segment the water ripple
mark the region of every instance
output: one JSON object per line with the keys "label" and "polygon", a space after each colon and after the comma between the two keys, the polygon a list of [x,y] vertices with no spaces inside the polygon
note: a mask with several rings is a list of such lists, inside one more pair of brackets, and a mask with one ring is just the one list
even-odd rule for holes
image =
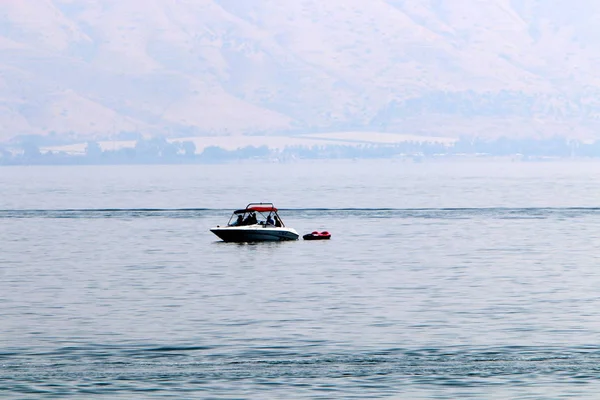
{"label": "water ripple", "polygon": [[289,385],[310,380],[312,390],[321,390],[320,383],[338,381],[329,388],[333,392],[358,392],[375,396],[396,389],[404,384],[440,387],[485,387],[499,384],[509,378],[523,385],[533,385],[533,381],[573,382],[593,384],[600,378],[600,348],[594,347],[553,348],[545,347],[520,347],[391,349],[372,352],[324,353],[305,354],[299,349],[264,349],[260,351],[222,352],[223,348],[200,346],[99,346],[64,347],[51,353],[30,353],[26,351],[15,351],[3,354],[0,370],[0,382],[4,383],[2,391],[23,394],[50,394],[58,396],[72,394],[112,394],[142,392],[167,392],[175,387],[192,391],[200,389],[196,385],[223,382],[236,382],[256,385],[262,381],[274,384],[285,382]]}
{"label": "water ripple", "polygon": [[[494,218],[499,219],[535,219],[558,218],[579,218],[591,216],[600,216],[600,207],[545,207],[523,208],[492,207],[490,208],[309,208],[279,209],[280,213],[294,217],[327,217],[338,218],[342,217],[363,218],[394,218],[451,219]],[[8,209],[0,210],[0,219],[19,218],[46,218],[50,219],[73,218],[87,219],[98,218],[102,219],[113,218],[119,219],[144,218],[162,218],[175,219],[200,218],[218,216],[229,216],[232,210],[228,209],[206,208],[178,208],[174,209],[146,208],[134,209]]]}

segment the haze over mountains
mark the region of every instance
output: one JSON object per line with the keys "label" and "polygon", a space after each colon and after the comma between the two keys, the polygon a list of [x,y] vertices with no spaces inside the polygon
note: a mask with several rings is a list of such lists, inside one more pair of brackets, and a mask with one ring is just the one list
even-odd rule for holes
{"label": "haze over mountains", "polygon": [[525,137],[571,136],[579,138],[600,137],[600,2],[586,0],[326,0],[2,0],[0,10],[0,141],[20,135],[54,135],[100,139],[132,132],[175,137],[203,135],[272,134],[360,130],[455,137],[461,135]]}

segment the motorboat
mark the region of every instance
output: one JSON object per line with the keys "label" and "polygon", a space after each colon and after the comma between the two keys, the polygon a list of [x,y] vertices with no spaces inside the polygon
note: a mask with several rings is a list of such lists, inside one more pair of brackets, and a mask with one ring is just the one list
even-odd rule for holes
{"label": "motorboat", "polygon": [[321,232],[317,231],[313,231],[313,232],[303,235],[303,239],[306,240],[327,240],[331,238],[331,234],[327,231],[323,231]]}
{"label": "motorboat", "polygon": [[219,225],[209,230],[225,242],[248,242],[271,241],[281,241],[298,240],[299,234],[292,228],[286,227],[279,215],[277,210],[272,203],[249,203],[245,209],[235,210],[231,216],[226,226],[219,226]]}

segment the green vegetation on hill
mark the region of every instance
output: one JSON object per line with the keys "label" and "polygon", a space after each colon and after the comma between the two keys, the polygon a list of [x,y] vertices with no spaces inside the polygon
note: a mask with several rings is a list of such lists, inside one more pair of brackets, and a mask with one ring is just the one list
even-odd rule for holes
{"label": "green vegetation on hill", "polygon": [[558,137],[541,140],[514,140],[502,137],[494,140],[487,140],[463,138],[452,144],[430,143],[409,141],[401,143],[384,145],[362,144],[350,145],[346,144],[314,146],[288,146],[281,150],[271,149],[266,146],[248,146],[232,150],[228,150],[215,146],[209,146],[197,155],[194,142],[171,142],[159,137],[151,139],[139,139],[134,147],[115,150],[104,150],[95,142],[88,142],[84,155],[73,155],[62,152],[42,152],[36,144],[29,141],[20,142],[18,152],[11,152],[0,147],[0,165],[65,165],[128,164],[168,164],[219,163],[250,159],[286,161],[301,159],[335,159],[404,158],[421,161],[431,158],[452,158],[477,156],[482,157],[512,157],[522,160],[530,160],[552,158],[557,159],[579,157],[600,158],[600,140],[588,143]]}

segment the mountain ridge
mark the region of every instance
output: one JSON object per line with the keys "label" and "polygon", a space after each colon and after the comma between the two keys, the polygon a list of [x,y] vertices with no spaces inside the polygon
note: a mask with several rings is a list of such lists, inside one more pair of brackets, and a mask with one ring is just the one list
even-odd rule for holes
{"label": "mountain ridge", "polygon": [[9,1],[0,3],[0,106],[0,142],[21,135],[72,135],[93,139],[107,138],[126,132],[168,136],[278,134],[354,130],[364,130],[440,136],[597,137],[600,126],[600,77],[594,74],[600,64],[600,45],[593,40],[600,31],[595,21],[600,15],[600,5],[588,0],[568,4],[555,0],[490,0],[485,2],[437,0],[374,0],[367,5],[361,0],[302,1],[168,0],[38,0],[34,2]]}

